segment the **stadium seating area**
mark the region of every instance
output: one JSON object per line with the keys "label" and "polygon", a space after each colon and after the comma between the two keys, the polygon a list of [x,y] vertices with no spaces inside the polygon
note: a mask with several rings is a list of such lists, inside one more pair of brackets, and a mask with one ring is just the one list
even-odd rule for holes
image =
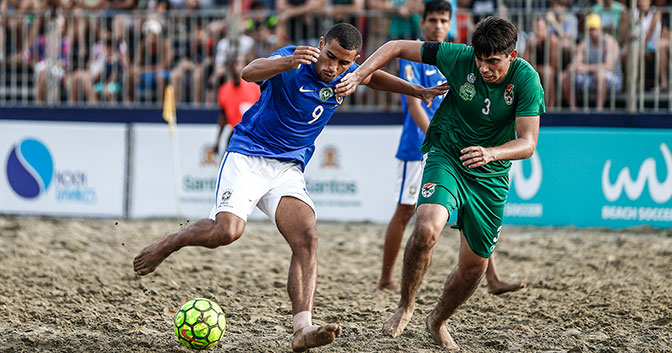
{"label": "stadium seating area", "polygon": [[[238,2],[223,0],[32,0],[0,0],[0,104],[7,106],[35,105],[112,106],[160,106],[163,89],[169,83],[174,85],[179,106],[216,106],[218,87],[231,76],[230,64],[236,55],[248,60],[269,55],[276,48],[289,44],[315,44],[332,24],[345,21],[358,27],[366,38],[361,60],[389,39],[415,39],[421,35],[419,26],[423,4],[421,0],[390,1],[386,0],[245,0]],[[449,40],[468,44],[476,22],[487,15],[498,15],[509,19],[519,27],[518,52],[536,67],[542,78],[549,110],[623,110],[629,107],[638,110],[672,110],[670,31],[671,0],[639,0],[631,13],[626,3],[613,0],[451,0],[456,11]],[[400,110],[399,97],[363,89],[350,100],[346,109]],[[395,73],[395,64],[386,69]]]}

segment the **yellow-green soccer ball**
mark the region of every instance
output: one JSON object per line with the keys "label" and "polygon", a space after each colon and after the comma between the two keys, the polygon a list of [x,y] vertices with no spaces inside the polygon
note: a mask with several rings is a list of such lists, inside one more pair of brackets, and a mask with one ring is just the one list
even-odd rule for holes
{"label": "yellow-green soccer ball", "polygon": [[210,348],[214,346],[218,343],[226,329],[226,323],[225,316],[221,308],[215,302],[202,298],[196,298],[188,301],[179,309],[174,318],[174,330],[180,342],[187,347],[200,350]]}

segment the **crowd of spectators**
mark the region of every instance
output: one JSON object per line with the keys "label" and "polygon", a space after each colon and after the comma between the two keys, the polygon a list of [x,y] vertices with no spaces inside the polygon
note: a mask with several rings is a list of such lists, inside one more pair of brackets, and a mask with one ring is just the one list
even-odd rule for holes
{"label": "crowd of spectators", "polygon": [[[268,55],[278,47],[288,44],[317,45],[320,36],[335,22],[348,22],[358,27],[366,37],[362,58],[390,39],[415,39],[420,36],[419,25],[424,0],[241,0],[242,17],[233,17],[233,0],[0,0],[0,102],[24,103],[117,104],[159,104],[166,84],[171,83],[181,104],[216,105],[218,88],[230,77],[228,61],[241,56],[247,61]],[[449,40],[467,44],[475,24],[485,16],[496,15],[510,19],[519,27],[519,53],[539,71],[546,93],[547,107],[573,107],[586,97],[598,110],[603,107],[608,94],[621,93],[624,87],[642,76],[646,90],[669,91],[670,29],[670,0],[637,0],[635,31],[639,45],[628,47],[628,6],[617,0],[447,0],[453,4],[454,12]],[[644,60],[633,77],[629,77],[625,62],[636,54]]]}

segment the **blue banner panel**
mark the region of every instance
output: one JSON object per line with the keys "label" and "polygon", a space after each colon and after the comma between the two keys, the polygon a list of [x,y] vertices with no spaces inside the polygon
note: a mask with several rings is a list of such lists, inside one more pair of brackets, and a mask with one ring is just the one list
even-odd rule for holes
{"label": "blue banner panel", "polygon": [[672,228],[672,131],[663,129],[593,128],[546,127],[541,129],[536,153],[531,159],[514,162],[511,171],[511,188],[505,212],[505,224],[546,225],[603,226],[613,228],[646,225],[662,228]]}

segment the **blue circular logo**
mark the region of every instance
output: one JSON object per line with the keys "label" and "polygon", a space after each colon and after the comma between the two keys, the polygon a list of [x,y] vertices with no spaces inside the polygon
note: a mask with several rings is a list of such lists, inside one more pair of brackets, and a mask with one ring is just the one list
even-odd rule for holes
{"label": "blue circular logo", "polygon": [[49,151],[45,145],[36,139],[28,138],[22,141],[13,147],[7,161],[7,176],[12,189],[20,196],[31,199],[46,191],[52,180],[54,170],[52,157]]}

